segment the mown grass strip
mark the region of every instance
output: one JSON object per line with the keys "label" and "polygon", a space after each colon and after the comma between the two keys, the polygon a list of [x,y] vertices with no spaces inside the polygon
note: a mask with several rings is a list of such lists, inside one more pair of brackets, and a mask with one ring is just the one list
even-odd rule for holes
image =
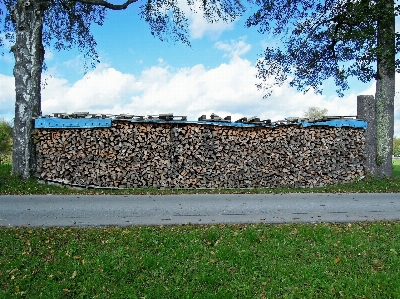
{"label": "mown grass strip", "polygon": [[393,176],[395,177],[400,176],[400,158],[394,158],[392,162],[393,166]]}
{"label": "mown grass strip", "polygon": [[374,178],[363,178],[362,180],[346,184],[314,188],[265,188],[243,189],[158,189],[154,188],[132,189],[117,190],[103,189],[72,189],[68,187],[46,185],[44,184],[39,184],[37,179],[33,178],[28,180],[21,180],[17,177],[11,175],[11,164],[0,164],[0,194],[30,195],[31,194],[121,194],[128,195],[151,194],[151,195],[178,194],[244,194],[295,193],[330,193],[363,192],[371,193],[390,192],[400,192],[400,161],[394,160],[394,176],[391,178],[378,179]]}
{"label": "mown grass strip", "polygon": [[400,298],[400,223],[371,223],[298,225],[290,224],[283,225],[183,226],[117,228],[113,227],[77,229],[71,228],[0,228],[0,298],[206,298]]}

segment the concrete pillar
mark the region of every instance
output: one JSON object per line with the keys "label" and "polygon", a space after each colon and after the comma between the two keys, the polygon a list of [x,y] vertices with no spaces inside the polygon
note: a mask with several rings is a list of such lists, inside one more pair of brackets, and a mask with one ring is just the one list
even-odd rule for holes
{"label": "concrete pillar", "polygon": [[369,124],[366,130],[365,151],[365,159],[366,157],[365,165],[365,169],[366,173],[371,175],[376,176],[378,170],[376,162],[377,152],[377,142],[376,129],[377,125],[376,120],[376,103],[375,99],[373,95],[358,95],[357,98],[357,118],[365,121]]}

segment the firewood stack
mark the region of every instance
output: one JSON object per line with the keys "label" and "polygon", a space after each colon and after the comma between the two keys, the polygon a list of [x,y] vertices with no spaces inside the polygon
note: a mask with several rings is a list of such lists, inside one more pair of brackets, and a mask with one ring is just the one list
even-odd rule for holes
{"label": "firewood stack", "polygon": [[274,127],[240,127],[193,123],[137,123],[126,121],[113,121],[111,128],[83,129],[36,129],[35,136],[38,161],[38,176],[45,181],[53,181],[76,186],[95,187],[130,188],[154,187],[159,188],[239,188],[262,187],[304,187],[323,186],[352,181],[364,174],[364,130],[345,127],[329,127],[317,126],[304,128],[298,125],[290,125]]}

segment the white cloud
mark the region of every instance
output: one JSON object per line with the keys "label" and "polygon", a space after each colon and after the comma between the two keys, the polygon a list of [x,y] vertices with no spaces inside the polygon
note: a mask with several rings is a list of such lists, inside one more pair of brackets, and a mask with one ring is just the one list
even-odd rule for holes
{"label": "white cloud", "polygon": [[200,12],[196,14],[194,13],[189,16],[191,22],[189,26],[190,34],[193,39],[198,39],[202,38],[206,34],[210,36],[211,38],[216,39],[221,35],[224,31],[233,29],[234,23],[226,23],[221,21],[210,23],[205,20],[203,12]]}
{"label": "white cloud", "polygon": [[245,54],[250,51],[252,45],[245,43],[246,37],[242,37],[237,40],[232,40],[231,39],[229,43],[220,42],[216,42],[214,46],[216,48],[224,51],[227,53],[223,56],[226,57],[230,57],[231,59],[240,57],[240,56]]}
{"label": "white cloud", "polygon": [[46,77],[47,85],[42,94],[42,109],[44,114],[67,111],[72,112],[87,110],[91,112],[96,112],[99,110],[106,110],[113,107],[117,103],[122,104],[126,93],[132,93],[135,89],[135,85],[130,84],[135,81],[134,75],[124,74],[113,69],[100,64],[96,69],[88,73],[80,80],[75,82],[71,87],[65,79],[53,77]]}
{"label": "white cloud", "polygon": [[202,1],[197,1],[196,11],[191,10],[187,4],[187,1],[179,1],[181,9],[182,9],[188,18],[189,22],[189,30],[191,38],[195,39],[199,39],[206,35],[207,35],[214,39],[218,38],[224,31],[228,30],[232,30],[234,26],[234,22],[227,23],[221,20],[210,23],[205,18],[203,9],[201,7]]}
{"label": "white cloud", "polygon": [[327,108],[331,114],[345,115],[356,114],[356,95],[352,95],[345,99],[335,98],[328,99],[322,96],[311,93],[304,95],[287,86],[276,87],[271,97],[263,99],[263,92],[256,89],[255,67],[249,61],[238,56],[246,52],[248,48],[242,40],[225,44],[219,43],[216,47],[228,51],[232,58],[230,62],[208,70],[201,64],[188,68],[184,68],[174,71],[163,61],[162,65],[152,67],[143,71],[138,78],[128,74],[124,74],[107,66],[100,66],[72,85],[65,80],[58,78],[48,78],[49,87],[43,91],[43,113],[62,112],[87,111],[95,113],[129,113],[137,115],[143,115],[165,113],[173,113],[177,115],[187,115],[189,119],[194,120],[204,113],[208,116],[213,112],[223,116],[232,115],[234,120],[244,116],[258,116],[264,119],[280,119],[290,116],[301,116],[306,108],[310,106],[315,106]]}
{"label": "white cloud", "polygon": [[12,119],[13,118],[14,106],[15,102],[13,99],[15,98],[14,77],[8,76],[7,76],[0,74],[0,118],[4,118],[8,120]]}

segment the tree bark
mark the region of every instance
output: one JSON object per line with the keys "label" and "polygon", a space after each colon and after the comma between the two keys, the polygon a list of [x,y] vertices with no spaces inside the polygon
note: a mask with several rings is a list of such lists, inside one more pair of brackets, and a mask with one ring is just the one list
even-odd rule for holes
{"label": "tree bark", "polygon": [[377,156],[376,160],[377,166],[377,173],[378,177],[392,176],[392,165],[394,122],[394,107],[395,85],[395,25],[394,0],[380,0],[380,10],[386,12],[379,18],[377,31],[378,35],[378,47],[380,48],[377,60],[376,100],[377,122]]}
{"label": "tree bark", "polygon": [[12,10],[12,16],[16,31],[16,42],[11,49],[14,54],[15,60],[14,72],[16,96],[15,108],[14,131],[13,158],[12,169],[13,173],[17,174],[24,178],[27,178],[33,175],[36,169],[36,160],[33,140],[32,135],[34,127],[34,122],[33,118],[39,116],[41,112],[41,76],[44,58],[44,49],[42,41],[44,14],[48,1],[19,0]]}

